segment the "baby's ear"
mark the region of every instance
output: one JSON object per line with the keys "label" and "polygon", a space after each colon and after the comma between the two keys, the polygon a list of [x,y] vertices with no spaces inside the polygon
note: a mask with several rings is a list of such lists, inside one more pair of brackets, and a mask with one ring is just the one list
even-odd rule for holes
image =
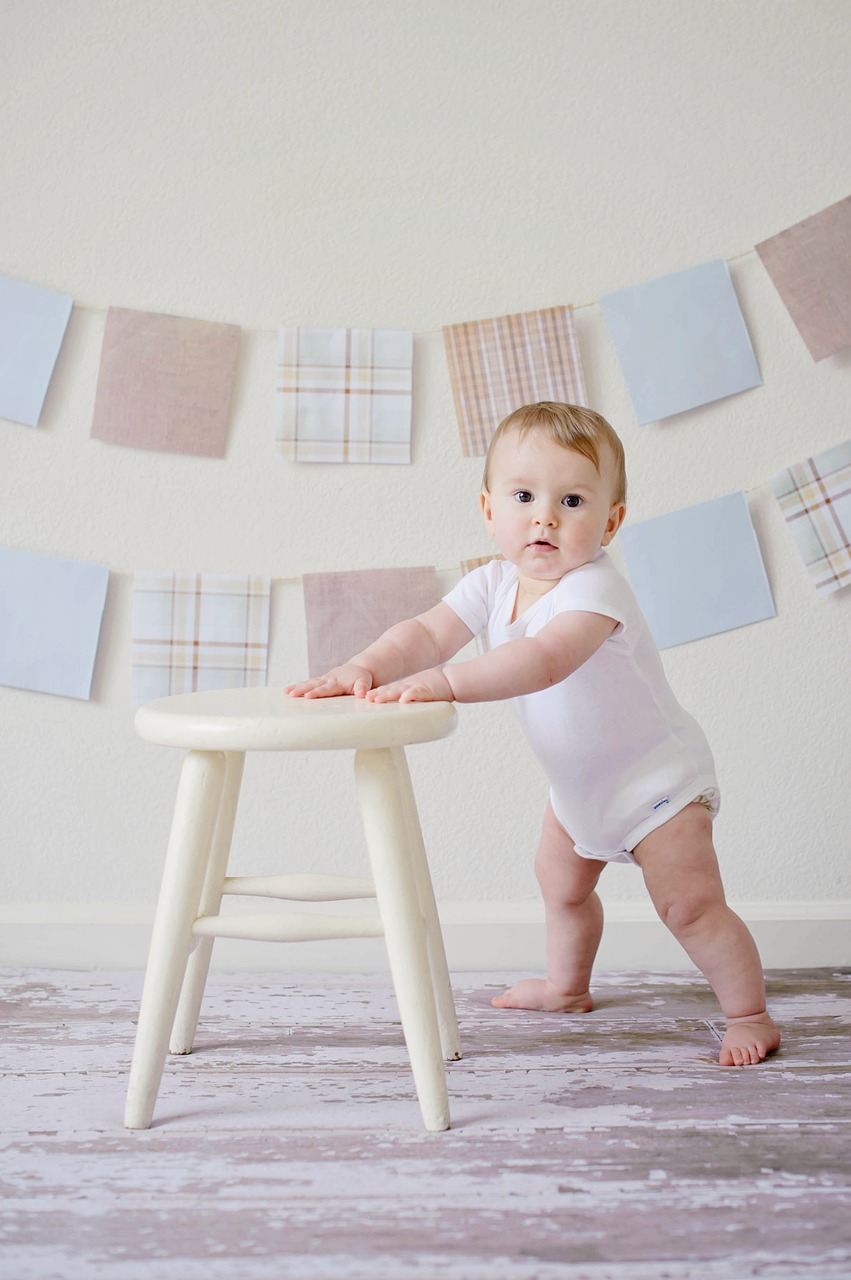
{"label": "baby's ear", "polygon": [[483,490],[480,494],[480,505],[483,516],[489,527],[492,522],[492,515],[490,494],[487,490]]}
{"label": "baby's ear", "polygon": [[606,547],[613,540],[624,520],[626,513],[626,507],[624,503],[620,502],[612,506],[606,528],[601,545]]}

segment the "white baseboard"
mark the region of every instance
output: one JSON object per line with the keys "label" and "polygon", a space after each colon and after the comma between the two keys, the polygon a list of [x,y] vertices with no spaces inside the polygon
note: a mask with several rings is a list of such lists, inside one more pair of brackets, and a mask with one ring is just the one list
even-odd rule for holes
{"label": "white baseboard", "polygon": [[[104,903],[71,905],[43,903],[0,907],[0,966],[7,968],[143,969],[146,962],[153,908],[148,904]],[[540,904],[505,902],[471,903],[443,903],[440,908],[450,968],[454,971],[491,972],[542,971],[544,963],[544,929]],[[793,901],[732,904],[754,933],[765,969],[851,966],[851,901]],[[214,950],[213,967],[227,971],[265,972],[270,971],[378,972],[386,970],[386,955],[380,938],[288,944],[219,940]],[[604,971],[646,969],[681,971],[694,967],[655,916],[649,903],[623,901],[606,903],[606,926],[596,968]],[[341,903],[322,909],[340,914],[352,914],[364,905]]]}

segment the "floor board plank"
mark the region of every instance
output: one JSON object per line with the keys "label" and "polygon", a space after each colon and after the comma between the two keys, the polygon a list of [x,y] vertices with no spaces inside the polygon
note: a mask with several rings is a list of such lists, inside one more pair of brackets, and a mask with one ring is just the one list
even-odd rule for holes
{"label": "floor board plank", "polygon": [[761,1068],[720,1069],[711,1025],[722,1026],[713,997],[698,977],[679,974],[603,974],[596,984],[597,1010],[576,1018],[492,1010],[488,1000],[503,984],[496,974],[454,977],[465,1058],[448,1066],[453,1129],[442,1135],[422,1131],[392,992],[386,977],[212,974],[194,1054],[169,1060],[152,1129],[130,1134],[120,1124],[141,981],[139,974],[6,971],[0,977],[2,1120],[0,1127],[0,1272],[10,1280],[172,1280],[262,1280],[266,1277],[368,1280],[670,1280],[760,1277],[848,1280],[851,1271],[851,970],[769,974],[771,1008],[784,1030],[783,1050]]}

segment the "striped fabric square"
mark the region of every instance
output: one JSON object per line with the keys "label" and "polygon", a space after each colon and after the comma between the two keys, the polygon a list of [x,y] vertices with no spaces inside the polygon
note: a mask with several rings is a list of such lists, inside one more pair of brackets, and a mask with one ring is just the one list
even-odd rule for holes
{"label": "striped fabric square", "polygon": [[851,584],[851,440],[790,467],[774,477],[771,483],[775,496],[816,588],[821,591],[831,593]]}
{"label": "striped fabric square", "polygon": [[307,629],[309,675],[317,676],[346,661],[378,638],[388,627],[426,611],[441,599],[434,567],[416,567],[308,574],[302,578]]}
{"label": "striped fabric square", "polygon": [[443,333],[461,441],[464,456],[484,456],[499,421],[516,408],[543,400],[588,405],[571,306],[567,306],[444,327]]}
{"label": "striped fabric square", "polygon": [[282,327],[279,331],[277,393],[276,450],[280,456],[304,462],[409,464],[412,403],[413,332],[406,331],[338,328],[332,329]]}
{"label": "striped fabric square", "polygon": [[134,576],[133,637],[133,698],[135,703],[179,693],[265,685],[266,679],[269,628],[270,578],[244,575],[139,571]]}
{"label": "striped fabric square", "polygon": [[819,361],[851,344],[851,195],[767,240],[756,245],[756,250],[801,336],[814,360]]}
{"label": "striped fabric square", "polygon": [[93,438],[123,446],[219,458],[225,454],[240,335],[239,326],[113,307],[107,312],[91,434]]}

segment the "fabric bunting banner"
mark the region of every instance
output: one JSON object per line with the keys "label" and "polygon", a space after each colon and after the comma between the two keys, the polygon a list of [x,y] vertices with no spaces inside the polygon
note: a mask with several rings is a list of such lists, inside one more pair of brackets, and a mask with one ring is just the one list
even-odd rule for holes
{"label": "fabric bunting banner", "polygon": [[278,359],[276,446],[278,455],[302,462],[408,464],[410,459],[413,359],[413,332],[372,329],[327,329],[282,327],[279,332]]}
{"label": "fabric bunting banner", "polygon": [[101,441],[139,448],[221,458],[225,454],[228,420],[235,376],[240,330],[235,326],[111,307],[107,315],[91,435]]}
{"label": "fabric bunting banner", "polygon": [[440,596],[435,567],[402,568],[308,574],[303,577],[304,602],[307,627],[309,676],[317,676],[342,663],[374,641],[390,626],[427,610],[439,602]]}
{"label": "fabric bunting banner", "polygon": [[133,700],[138,703],[173,694],[229,688],[263,686],[266,682],[269,630],[270,578],[245,575],[137,571],[134,577],[133,635]]}
{"label": "fabric bunting banner", "polygon": [[588,406],[572,308],[566,306],[443,327],[443,333],[462,448],[464,456],[484,456],[499,421],[514,409],[539,401],[558,401]]}
{"label": "fabric bunting banner", "polygon": [[831,593],[851,584],[851,440],[783,471],[772,480],[772,489],[817,590]]}
{"label": "fabric bunting banner", "polygon": [[756,245],[756,250],[814,360],[819,361],[851,344],[851,195],[819,213],[807,218],[775,236]]}

